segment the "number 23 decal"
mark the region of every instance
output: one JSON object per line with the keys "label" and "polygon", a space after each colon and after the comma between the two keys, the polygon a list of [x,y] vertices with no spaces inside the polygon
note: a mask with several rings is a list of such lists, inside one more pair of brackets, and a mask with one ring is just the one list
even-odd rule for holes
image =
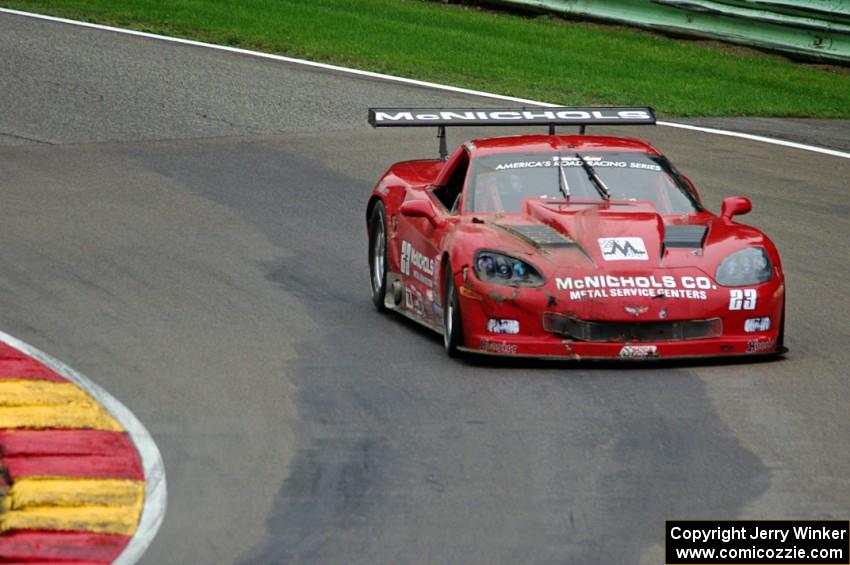
{"label": "number 23 decal", "polygon": [[755,289],[735,289],[730,291],[730,295],[729,310],[753,310],[756,308],[757,300],[757,293]]}

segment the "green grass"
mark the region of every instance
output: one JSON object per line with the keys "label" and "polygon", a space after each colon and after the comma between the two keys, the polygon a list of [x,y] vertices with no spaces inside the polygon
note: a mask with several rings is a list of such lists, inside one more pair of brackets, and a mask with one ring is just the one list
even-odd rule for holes
{"label": "green grass", "polygon": [[568,105],[602,104],[651,105],[667,116],[755,116],[850,117],[850,75],[845,71],[800,64],[739,49],[721,49],[635,30],[505,14],[417,0],[0,0],[2,6],[141,30],[278,53],[386,73]]}

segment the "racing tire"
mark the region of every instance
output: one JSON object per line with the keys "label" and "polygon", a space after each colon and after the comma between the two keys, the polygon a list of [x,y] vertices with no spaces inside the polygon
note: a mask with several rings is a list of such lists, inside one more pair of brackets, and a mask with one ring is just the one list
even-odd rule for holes
{"label": "racing tire", "polygon": [[783,299],[783,310],[778,333],[776,350],[778,354],[785,354],[788,350],[784,345],[785,326],[786,310],[786,303]]}
{"label": "racing tire", "polygon": [[443,337],[444,347],[449,357],[460,357],[462,353],[459,348],[463,345],[463,335],[461,318],[457,290],[452,272],[451,264],[447,261],[445,269],[444,298],[443,321]]}
{"label": "racing tire", "polygon": [[387,309],[385,305],[385,299],[387,288],[387,266],[388,262],[387,241],[387,226],[385,208],[382,202],[378,202],[375,206],[369,220],[369,262],[371,295],[373,303],[379,312],[385,312]]}

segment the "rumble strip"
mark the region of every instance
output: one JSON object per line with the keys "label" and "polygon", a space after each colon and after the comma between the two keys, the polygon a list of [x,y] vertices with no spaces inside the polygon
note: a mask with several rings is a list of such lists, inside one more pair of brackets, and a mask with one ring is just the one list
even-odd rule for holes
{"label": "rumble strip", "polygon": [[129,410],[95,384],[63,364],[13,337],[0,332],[0,534],[0,561],[49,562],[70,560],[91,563],[103,562],[134,563],[153,538],[165,514],[165,480],[161,457],[149,434]]}

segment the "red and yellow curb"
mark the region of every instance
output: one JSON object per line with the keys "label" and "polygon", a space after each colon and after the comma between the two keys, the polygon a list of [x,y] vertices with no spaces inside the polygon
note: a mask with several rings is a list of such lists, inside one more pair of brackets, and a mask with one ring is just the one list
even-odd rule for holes
{"label": "red and yellow curb", "polygon": [[50,562],[99,563],[112,562],[122,553],[137,529],[145,500],[145,484],[142,463],[131,439],[118,421],[86,391],[38,361],[8,345],[0,342],[0,498],[0,562]]}

